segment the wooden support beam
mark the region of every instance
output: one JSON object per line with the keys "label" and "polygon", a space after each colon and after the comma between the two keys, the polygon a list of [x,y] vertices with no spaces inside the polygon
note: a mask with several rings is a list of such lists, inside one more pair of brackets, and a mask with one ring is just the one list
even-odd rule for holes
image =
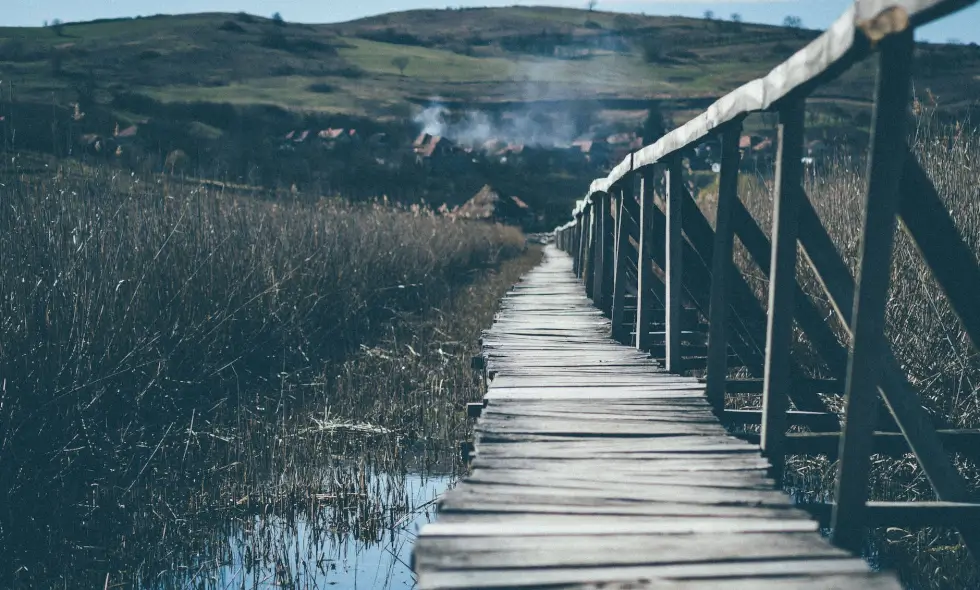
{"label": "wooden support beam", "polygon": [[845,391],[845,421],[840,440],[839,462],[831,538],[836,545],[855,551],[861,551],[866,533],[865,504],[867,500],[871,449],[878,403],[876,387],[880,381],[884,343],[885,311],[890,272],[896,214],[898,206],[900,172],[907,155],[905,134],[913,45],[912,29],[882,42],[875,98],[864,222],[861,235],[860,261],[851,326],[852,335]]}
{"label": "wooden support beam", "polygon": [[[839,393],[843,393],[843,382],[833,379],[806,379],[794,378],[792,382],[792,389],[812,394],[817,393],[832,394]],[[738,393],[762,393],[764,386],[764,379],[733,379],[725,381],[725,388],[726,392],[731,394]]]}
{"label": "wooden support beam", "polygon": [[667,328],[665,365],[668,372],[680,372],[682,357],[680,334],[683,329],[680,315],[683,302],[682,247],[684,242],[682,232],[683,222],[681,206],[683,176],[681,159],[675,156],[668,164],[666,172],[666,192],[665,205],[666,225],[664,237],[665,243],[666,306],[665,321]]}
{"label": "wooden support beam", "polygon": [[[818,412],[788,411],[786,418],[787,424],[791,426],[803,426],[821,432],[838,430],[840,426],[838,415],[830,412]],[[719,415],[722,423],[728,425],[756,425],[761,424],[762,410],[726,410]]]}
{"label": "wooden support beam", "polygon": [[[922,406],[899,364],[885,346],[884,364],[878,389],[888,409],[923,469],[941,501],[970,502],[971,496],[962,477],[947,456],[929,416]],[[801,240],[808,261],[824,286],[834,309],[845,326],[850,327],[854,294],[854,283],[843,260],[807,199],[802,198],[801,219],[807,221]],[[980,534],[969,529],[960,529],[960,533],[972,554],[980,556]]]}
{"label": "wooden support beam", "polygon": [[772,475],[779,482],[782,477],[784,462],[783,443],[787,427],[785,418],[789,400],[788,393],[792,379],[792,361],[791,357],[797,244],[797,213],[801,190],[805,100],[797,99],[782,106],[779,115],[778,138],[772,235],[773,244],[768,309],[768,323],[764,373],[763,414],[761,445],[772,465]]}
{"label": "wooden support beam", "polygon": [[482,412],[485,406],[484,402],[477,402],[473,403],[466,403],[467,416],[471,418],[479,418],[482,414]]}
{"label": "wooden support beam", "polygon": [[[794,290],[793,300],[795,317],[801,329],[807,336],[821,358],[834,375],[843,375],[846,369],[847,351],[827,324],[823,315],[815,306],[797,283]],[[765,277],[769,278],[771,269],[771,245],[767,237],[739,200],[734,207],[733,216],[736,232],[746,250],[757,264]],[[802,209],[798,217],[799,227],[798,236],[800,240],[805,239],[807,228],[804,227]],[[805,199],[801,196],[799,205],[803,208]]]}
{"label": "wooden support beam", "polygon": [[[685,216],[691,232],[688,237],[695,243],[694,247],[685,240],[682,245],[687,262],[683,279],[684,286],[688,297],[702,316],[707,317],[710,291],[710,269],[706,268],[696,248],[704,251],[711,248],[710,226],[695,205],[696,214],[692,213]],[[734,295],[732,305],[735,317],[744,316],[752,318],[747,325],[753,325],[758,317],[758,323],[764,326],[765,316],[743,277],[736,273],[734,277]],[[730,343],[751,374],[761,374],[761,358],[758,365],[754,362],[758,355],[750,336],[730,339]],[[656,236],[664,235],[666,226],[666,216],[657,206],[651,207],[652,234]],[[654,261],[661,270],[665,267],[665,243],[661,240],[651,240],[651,249]],[[825,409],[821,406],[813,407],[805,405],[807,400],[801,400],[798,404],[801,409],[812,410]],[[707,245],[705,245],[701,229],[702,225],[707,226]],[[686,204],[691,200],[688,194],[682,201]]]}
{"label": "wooden support beam", "polygon": [[740,163],[739,142],[742,128],[740,119],[724,128],[722,140],[721,167],[713,249],[709,309],[709,324],[706,396],[717,412],[724,410],[725,394],[725,382],[728,371],[728,340],[727,331],[729,303],[727,299],[730,278],[734,271],[732,262],[733,230],[731,219],[733,201],[738,199],[738,171]]}
{"label": "wooden support beam", "polygon": [[[842,438],[839,432],[798,432],[787,434],[783,450],[785,455],[826,455],[832,458],[839,457]],[[972,459],[980,458],[980,430],[963,430],[949,429],[935,432],[948,452],[956,452]],[[903,433],[873,431],[865,450],[870,454],[878,454],[893,457],[903,457],[913,451]],[[756,433],[742,433],[735,436],[754,444],[760,442],[760,435]],[[786,416],[793,416],[792,411]]]}
{"label": "wooden support beam", "polygon": [[612,322],[612,335],[614,339],[625,344],[631,332],[624,324],[624,307],[627,281],[627,256],[626,251],[630,248],[629,237],[629,225],[624,225],[624,218],[628,216],[626,209],[626,200],[635,200],[633,192],[633,176],[628,174],[623,181],[621,187],[617,192],[617,205],[616,258],[611,318]]}
{"label": "wooden support beam", "polygon": [[[742,275],[732,272],[729,296],[731,310],[729,316],[737,338],[729,338],[729,344],[735,347],[740,339],[744,344],[737,353],[752,375],[762,374],[766,319],[765,312]],[[714,232],[693,198],[685,189],[685,197],[683,201],[686,236],[696,254],[687,257],[687,269],[706,267],[709,287],[706,292],[710,293],[710,262],[703,262],[713,260]],[[705,316],[709,313],[708,304],[705,305]],[[816,409],[810,406],[802,409]]]}
{"label": "wooden support beam", "polygon": [[977,298],[980,293],[980,269],[976,254],[963,240],[930,179],[913,156],[905,158],[901,187],[901,195],[898,212],[904,227],[946,294],[952,308],[959,318],[974,347],[980,349],[980,308],[977,304]]}
{"label": "wooden support beam", "polygon": [[[865,520],[869,526],[879,527],[886,526],[896,526],[912,528],[923,527],[960,527],[964,526],[975,527],[980,525],[980,504],[964,502],[923,501],[925,502],[867,502]],[[817,503],[815,504],[799,504],[799,507],[807,511],[819,521],[822,527],[830,527],[832,522],[831,516],[835,505],[827,503]]]}
{"label": "wooden support beam", "polygon": [[605,274],[605,243],[604,234],[607,224],[606,219],[608,216],[607,207],[603,207],[606,202],[606,196],[603,192],[594,196],[593,206],[595,219],[595,235],[594,244],[595,250],[594,257],[593,286],[591,296],[596,307],[602,309],[602,281]]}
{"label": "wooden support beam", "polygon": [[662,282],[653,272],[653,256],[651,251],[653,236],[651,218],[654,205],[653,196],[653,167],[647,167],[640,172],[640,185],[639,238],[637,252],[637,294],[636,347],[641,350],[646,350],[650,344],[648,333],[652,318],[652,310],[655,304],[652,295],[655,283],[662,286]]}
{"label": "wooden support beam", "polygon": [[615,264],[614,256],[615,240],[615,220],[612,215],[613,200],[609,193],[603,193],[600,200],[601,218],[600,240],[602,255],[602,272],[599,278],[599,297],[596,303],[597,307],[608,315],[611,311],[612,284]]}

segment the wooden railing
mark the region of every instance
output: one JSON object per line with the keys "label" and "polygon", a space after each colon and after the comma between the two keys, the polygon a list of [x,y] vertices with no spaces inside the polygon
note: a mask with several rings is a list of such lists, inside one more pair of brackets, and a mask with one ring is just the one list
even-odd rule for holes
{"label": "wooden railing", "polygon": [[[786,454],[828,454],[839,459],[834,503],[809,507],[832,527],[832,541],[843,547],[859,551],[868,525],[932,525],[957,527],[970,553],[980,558],[980,505],[974,502],[949,453],[980,457],[980,431],[937,431],[882,334],[896,216],[939,282],[974,347],[980,344],[980,274],[976,254],[963,241],[930,180],[908,148],[906,126],[915,28],[972,4],[973,0],[859,0],[824,34],[766,75],[728,94],[691,121],[627,157],[606,177],[593,182],[586,197],[576,205],[573,220],[555,231],[557,245],[574,257],[574,269],[597,306],[612,318],[612,336],[662,358],[668,371],[705,369],[706,394],[723,423],[761,425],[761,434],[755,435],[773,467],[773,477],[781,480]],[[804,109],[807,95],[857,62],[874,54],[878,67],[858,273],[853,277],[803,190]],[[779,115],[771,239],[759,226],[738,197],[741,122],[750,112],[775,112]],[[899,454],[914,453],[939,501],[903,503],[867,501],[871,453]],[[685,186],[682,160],[687,150],[711,135],[720,135],[722,150],[715,228],[711,227]],[[798,245],[849,335],[843,345],[796,278]],[[837,380],[805,379],[791,357],[794,321]],[[735,235],[768,279],[768,306],[764,309],[732,259]],[[725,395],[742,392],[762,393],[762,411],[726,409]],[[818,393],[844,393],[844,421],[827,408]],[[736,367],[756,378],[735,380],[728,377]],[[788,432],[790,426],[806,426],[810,432]]]}

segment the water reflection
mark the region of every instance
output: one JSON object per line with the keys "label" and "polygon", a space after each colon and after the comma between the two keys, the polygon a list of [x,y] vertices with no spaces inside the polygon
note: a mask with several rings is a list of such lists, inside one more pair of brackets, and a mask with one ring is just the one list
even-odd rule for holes
{"label": "water reflection", "polygon": [[453,476],[412,474],[404,475],[375,474],[363,481],[366,492],[347,502],[338,502],[336,497],[324,497],[321,504],[301,514],[261,514],[236,520],[222,547],[211,547],[201,553],[193,563],[186,564],[149,587],[162,589],[179,588],[246,588],[250,589],[335,587],[365,589],[415,587],[415,578],[410,565],[411,551],[419,528],[434,518],[437,499],[453,484]]}

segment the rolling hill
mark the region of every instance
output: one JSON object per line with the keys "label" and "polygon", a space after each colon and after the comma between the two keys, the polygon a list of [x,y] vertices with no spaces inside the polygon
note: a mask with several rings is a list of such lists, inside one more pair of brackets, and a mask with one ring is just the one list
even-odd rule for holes
{"label": "rolling hill", "polygon": [[[406,106],[439,98],[473,104],[521,101],[595,99],[618,101],[716,97],[769,70],[818,34],[814,31],[720,21],[618,14],[569,9],[512,7],[495,9],[428,10],[391,14],[343,24],[311,25],[284,23],[249,15],[211,14],[154,17],[66,24],[47,28],[0,28],[0,75],[21,100],[72,102],[81,94],[106,102],[114,93],[140,93],[163,102],[206,102],[277,105],[285,108],[369,116],[405,116]],[[971,102],[980,90],[980,48],[966,46],[924,46],[919,49],[917,87],[929,88],[950,106]],[[865,66],[820,92],[818,97],[865,104],[871,94],[871,68]]]}

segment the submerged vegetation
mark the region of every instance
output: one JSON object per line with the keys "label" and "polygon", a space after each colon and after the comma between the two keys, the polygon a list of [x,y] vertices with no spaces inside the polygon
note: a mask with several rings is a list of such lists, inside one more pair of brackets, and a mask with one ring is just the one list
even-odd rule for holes
{"label": "submerged vegetation", "polygon": [[[338,535],[351,528],[368,538],[392,527],[414,508],[403,495],[408,463],[438,464],[451,472],[453,443],[465,435],[461,402],[480,397],[469,364],[481,328],[490,322],[497,299],[535,259],[518,229],[441,217],[417,205],[406,209],[381,202],[358,204],[286,194],[270,201],[200,185],[180,185],[164,177],[141,178],[111,170],[92,170],[65,162],[45,173],[7,171],[0,188],[0,247],[6,262],[0,270],[0,479],[4,501],[0,514],[0,586],[91,586],[114,581],[153,586],[159,573],[217,552],[225,541],[203,524],[217,511],[235,513],[239,519],[281,517],[298,508],[317,520],[316,506],[328,505],[348,523],[326,527]],[[421,448],[433,451],[408,461]]]}

